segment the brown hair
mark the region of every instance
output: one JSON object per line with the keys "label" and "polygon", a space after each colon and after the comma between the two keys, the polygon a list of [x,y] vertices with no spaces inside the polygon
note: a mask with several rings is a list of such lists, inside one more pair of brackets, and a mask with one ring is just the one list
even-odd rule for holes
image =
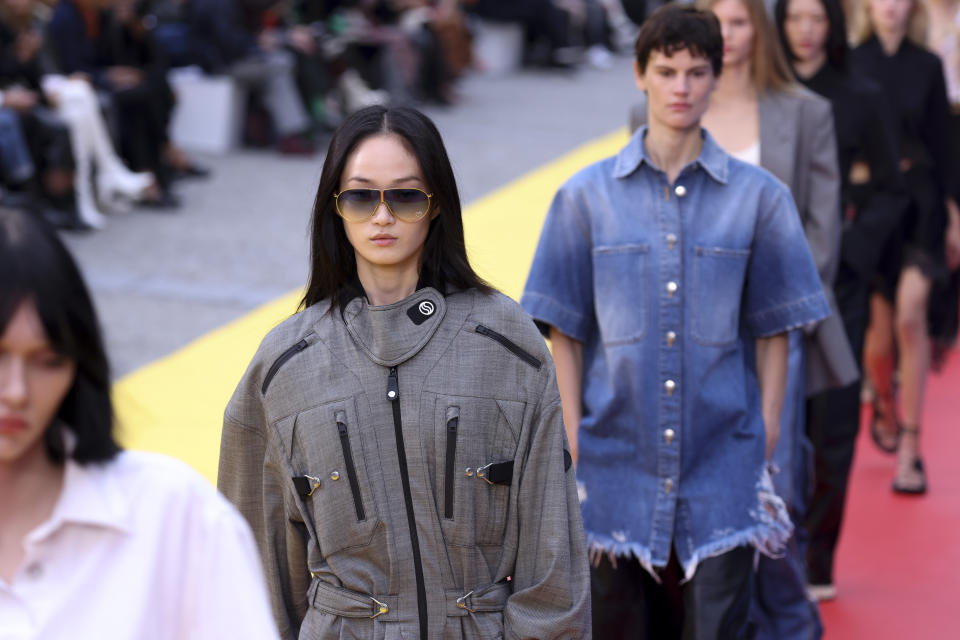
{"label": "brown hair", "polygon": [[[871,38],[876,33],[870,15],[870,0],[859,0],[856,4],[855,13],[852,20],[851,37],[854,45],[862,44]],[[927,15],[921,0],[913,0],[913,5],[908,21],[906,33],[906,38],[919,46],[926,46],[927,34]]]}
{"label": "brown hair", "polygon": [[701,56],[708,59],[715,76],[719,76],[722,69],[723,43],[718,21],[712,13],[687,6],[669,4],[662,6],[653,12],[644,22],[635,43],[635,57],[641,72],[645,71],[647,64],[652,53],[659,52],[668,57],[679,51],[686,49],[694,56]]}
{"label": "brown hair", "polygon": [[[793,73],[778,42],[778,37],[774,26],[767,14],[763,0],[737,0],[746,8],[754,30],[754,44],[751,56],[751,71],[754,85],[760,94],[769,90],[787,90],[795,86]],[[719,0],[697,0],[697,7],[709,11]]]}

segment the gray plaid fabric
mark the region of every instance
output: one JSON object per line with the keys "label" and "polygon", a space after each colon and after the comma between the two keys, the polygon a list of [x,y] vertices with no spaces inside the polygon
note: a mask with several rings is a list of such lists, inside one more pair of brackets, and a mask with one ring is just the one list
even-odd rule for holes
{"label": "gray plaid fabric", "polygon": [[[360,296],[340,310],[318,304],[285,321],[266,337],[226,409],[220,456],[219,487],[246,517],[254,530],[271,587],[274,614],[284,639],[420,638],[415,556],[402,481],[392,402],[387,397],[389,368],[396,365],[408,477],[425,592],[428,638],[590,638],[589,573],[574,474],[564,463],[565,437],[553,365],[542,338],[527,315],[507,297],[467,291],[444,296],[428,287],[395,305],[372,307]],[[489,484],[482,476],[485,465],[514,460],[512,484]],[[309,496],[294,485],[293,477],[308,478]]]}

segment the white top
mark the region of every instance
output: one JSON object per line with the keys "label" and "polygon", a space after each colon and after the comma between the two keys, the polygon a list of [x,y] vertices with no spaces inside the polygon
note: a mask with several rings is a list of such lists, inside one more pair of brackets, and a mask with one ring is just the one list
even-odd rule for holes
{"label": "white top", "polygon": [[758,167],[760,163],[760,144],[759,140],[751,146],[736,152],[730,152],[730,155],[739,160]]}
{"label": "white top", "polygon": [[10,584],[0,578],[0,640],[94,640],[271,639],[279,637],[271,613],[258,552],[246,521],[205,479],[182,462],[157,454],[125,451],[109,464],[81,466],[70,461],[66,462],[63,491],[49,520],[37,527],[24,540],[25,558]]}

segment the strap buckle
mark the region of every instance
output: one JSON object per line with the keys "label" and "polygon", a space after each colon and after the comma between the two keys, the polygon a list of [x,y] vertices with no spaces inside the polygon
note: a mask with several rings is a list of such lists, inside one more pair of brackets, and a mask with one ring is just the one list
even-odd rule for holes
{"label": "strap buckle", "polygon": [[389,612],[388,606],[384,603],[371,596],[369,597],[375,605],[377,610],[374,614],[370,616],[370,619],[374,619],[381,615],[385,614]]}
{"label": "strap buckle", "polygon": [[476,473],[477,477],[482,479],[489,484],[491,485],[495,484],[488,478],[488,470],[494,463],[491,462],[481,467],[478,467]]}
{"label": "strap buckle", "polygon": [[475,613],[474,609],[470,608],[467,604],[467,600],[474,592],[472,589],[471,591],[457,598],[456,602],[456,606],[461,609],[463,609],[471,613]]}

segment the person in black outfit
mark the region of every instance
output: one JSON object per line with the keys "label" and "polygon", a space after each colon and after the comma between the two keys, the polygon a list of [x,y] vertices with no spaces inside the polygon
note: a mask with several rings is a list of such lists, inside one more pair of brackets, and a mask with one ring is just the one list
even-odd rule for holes
{"label": "person in black outfit", "polygon": [[[862,360],[864,338],[869,318],[869,294],[881,260],[881,250],[900,223],[908,202],[904,184],[898,169],[891,115],[885,111],[880,87],[866,78],[850,75],[847,64],[848,50],[844,13],[839,0],[777,0],[774,13],[782,46],[799,82],[832,102],[842,188],[843,232],[840,261],[834,289],[845,329],[858,362]],[[806,558],[810,594],[818,599],[831,599],[836,594],[833,582],[833,559],[841,527],[848,480],[860,418],[859,381],[845,387],[817,394],[807,399],[806,430],[814,448],[814,486],[805,523],[808,543]]]}
{"label": "person in black outfit", "polygon": [[[948,225],[960,225],[960,181],[950,146],[950,122],[943,70],[939,58],[907,37],[916,31],[917,0],[863,0],[865,16],[858,39],[863,43],[851,52],[854,74],[872,79],[881,86],[885,99],[895,112],[899,149],[899,163],[905,178],[912,206],[902,225],[886,245],[876,292],[871,301],[871,322],[865,349],[865,364],[877,396],[871,428],[879,445],[899,455],[893,491],[909,494],[925,493],[927,482],[918,447],[926,377],[930,364],[931,351],[928,330],[928,309],[933,285],[947,283],[950,269],[960,260],[960,248],[946,242]],[[899,421],[892,383],[894,336],[896,340],[902,398],[902,425]]]}
{"label": "person in black outfit", "polygon": [[151,171],[157,179],[157,188],[140,200],[140,204],[169,208],[178,206],[179,202],[171,192],[172,170],[164,158],[164,150],[169,143],[168,130],[174,101],[172,92],[165,78],[165,67],[151,41],[129,21],[108,8],[110,0],[60,0],[55,7],[46,32],[61,73],[86,75],[98,90],[108,94],[117,117],[119,151],[129,167],[135,171]]}

